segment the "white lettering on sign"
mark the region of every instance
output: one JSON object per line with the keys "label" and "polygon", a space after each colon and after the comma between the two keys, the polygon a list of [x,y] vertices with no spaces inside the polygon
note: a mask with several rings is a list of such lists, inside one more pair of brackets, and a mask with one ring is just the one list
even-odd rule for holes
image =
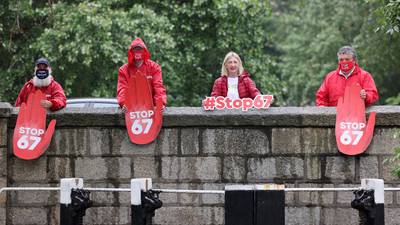
{"label": "white lettering on sign", "polygon": [[151,117],[154,115],[154,111],[152,110],[148,110],[146,111],[140,111],[130,112],[130,119],[132,119],[134,120],[131,128],[132,133],[136,135],[142,134],[147,134],[152,126],[153,120]]}
{"label": "white lettering on sign", "polygon": [[41,137],[40,136],[44,134],[45,131],[42,129],[33,128],[25,127],[20,127],[19,129],[19,133],[24,135],[22,135],[18,140],[17,142],[17,146],[19,149],[26,150],[24,149],[32,150],[40,143],[41,139]]}
{"label": "white lettering on sign", "polygon": [[353,122],[341,122],[340,125],[340,129],[345,130],[340,137],[340,142],[345,145],[357,145],[361,139],[363,135],[364,132],[361,130],[365,128],[365,123]]}
{"label": "white lettering on sign", "polygon": [[151,115],[154,115],[154,111],[152,110],[148,110],[146,111],[140,111],[130,112],[130,119],[149,118],[153,116]]}
{"label": "white lettering on sign", "polygon": [[19,149],[26,150],[24,149],[32,150],[40,143],[41,139],[41,137],[34,136],[22,135],[17,142],[17,146]]}
{"label": "white lettering on sign", "polygon": [[340,128],[343,129],[362,130],[366,126],[365,123],[357,123],[345,122],[341,122],[340,124]]}
{"label": "white lettering on sign", "polygon": [[24,127],[20,127],[19,129],[19,133],[22,134],[37,136],[42,136],[40,135],[44,134],[44,130],[42,129],[32,128]]}
{"label": "white lettering on sign", "polygon": [[242,109],[242,111],[247,111],[251,108],[261,109],[265,109],[269,108],[273,100],[273,96],[271,95],[257,95],[254,99],[254,100],[250,98],[236,99],[233,100],[228,97],[224,97],[220,96],[216,97],[207,97],[207,98],[203,100],[203,108],[206,110],[214,110],[215,108],[220,110],[225,109]]}

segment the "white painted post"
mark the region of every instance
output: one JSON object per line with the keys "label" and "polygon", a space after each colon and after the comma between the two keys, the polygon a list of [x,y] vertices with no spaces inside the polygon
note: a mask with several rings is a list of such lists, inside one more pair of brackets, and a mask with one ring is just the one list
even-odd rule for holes
{"label": "white painted post", "polygon": [[141,204],[142,200],[142,192],[145,192],[151,189],[152,189],[152,182],[151,178],[141,178],[139,179],[131,179],[131,224],[134,225],[146,225],[146,213],[143,208]]}
{"label": "white painted post", "polygon": [[378,225],[383,225],[385,224],[384,219],[384,180],[380,179],[362,179],[361,181],[361,185],[362,189],[367,190],[374,190],[374,200],[376,205],[375,208],[375,216],[374,221],[369,221],[368,225],[369,224]]}
{"label": "white painted post", "polygon": [[60,186],[60,225],[73,225],[73,221],[72,210],[70,210],[71,205],[71,193],[72,189],[82,189],[83,187],[83,179],[81,178],[63,178],[65,179],[61,179]]}

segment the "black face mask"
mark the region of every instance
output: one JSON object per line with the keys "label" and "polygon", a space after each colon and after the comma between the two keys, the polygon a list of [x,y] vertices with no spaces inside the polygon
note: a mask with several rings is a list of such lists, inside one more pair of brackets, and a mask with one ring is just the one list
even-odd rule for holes
{"label": "black face mask", "polygon": [[44,79],[48,77],[49,75],[49,71],[47,70],[36,70],[35,74],[37,78],[38,77],[40,79]]}

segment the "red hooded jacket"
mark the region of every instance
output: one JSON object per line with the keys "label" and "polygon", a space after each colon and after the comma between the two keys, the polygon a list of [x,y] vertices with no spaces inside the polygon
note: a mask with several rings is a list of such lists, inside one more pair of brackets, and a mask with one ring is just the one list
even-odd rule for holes
{"label": "red hooded jacket", "polygon": [[52,107],[49,109],[53,111],[63,108],[66,104],[66,97],[64,93],[63,89],[60,84],[56,82],[53,78],[51,78],[52,80],[48,86],[40,87],[38,87],[34,86],[32,79],[30,81],[26,82],[22,89],[21,90],[16,100],[15,105],[16,107],[20,107],[21,103],[26,103],[29,95],[32,92],[36,90],[40,90],[45,94],[47,99],[51,102],[52,102]]}
{"label": "red hooded jacket", "polygon": [[[238,93],[240,98],[250,98],[254,99],[256,96],[260,94],[260,92],[256,87],[256,86],[249,76],[249,75],[245,70],[238,78]],[[219,96],[226,97],[228,92],[228,81],[227,76],[223,75],[222,76],[215,80],[212,91],[211,96],[215,97]]]}
{"label": "red hooded jacket", "polygon": [[[148,80],[153,97],[153,104],[156,104],[156,99],[161,98],[165,107],[167,101],[166,90],[163,84],[161,67],[156,63],[150,59],[151,55],[144,43],[140,38],[136,38],[131,44],[128,53],[128,63],[123,65],[119,69],[117,91],[117,98],[118,104],[122,107],[125,103],[125,94],[130,76],[134,74],[139,71],[146,75],[147,80]],[[138,69],[135,65],[134,56],[131,49],[136,46],[140,46],[144,49],[143,59],[143,63]]]}
{"label": "red hooded jacket", "polygon": [[367,107],[377,101],[379,98],[378,92],[371,74],[363,70],[356,64],[355,68],[352,74],[347,78],[344,76],[339,74],[339,68],[331,72],[326,76],[324,81],[320,87],[316,94],[316,106],[337,106],[338,98],[344,96],[345,88],[354,84],[358,83],[366,92],[366,96],[365,103]]}

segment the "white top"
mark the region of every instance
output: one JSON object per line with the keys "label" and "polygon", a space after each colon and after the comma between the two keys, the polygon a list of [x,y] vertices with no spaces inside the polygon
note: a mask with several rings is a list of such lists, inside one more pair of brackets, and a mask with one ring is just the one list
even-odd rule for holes
{"label": "white top", "polygon": [[231,98],[232,100],[237,99],[239,99],[238,86],[238,77],[228,77],[228,90],[227,97]]}

